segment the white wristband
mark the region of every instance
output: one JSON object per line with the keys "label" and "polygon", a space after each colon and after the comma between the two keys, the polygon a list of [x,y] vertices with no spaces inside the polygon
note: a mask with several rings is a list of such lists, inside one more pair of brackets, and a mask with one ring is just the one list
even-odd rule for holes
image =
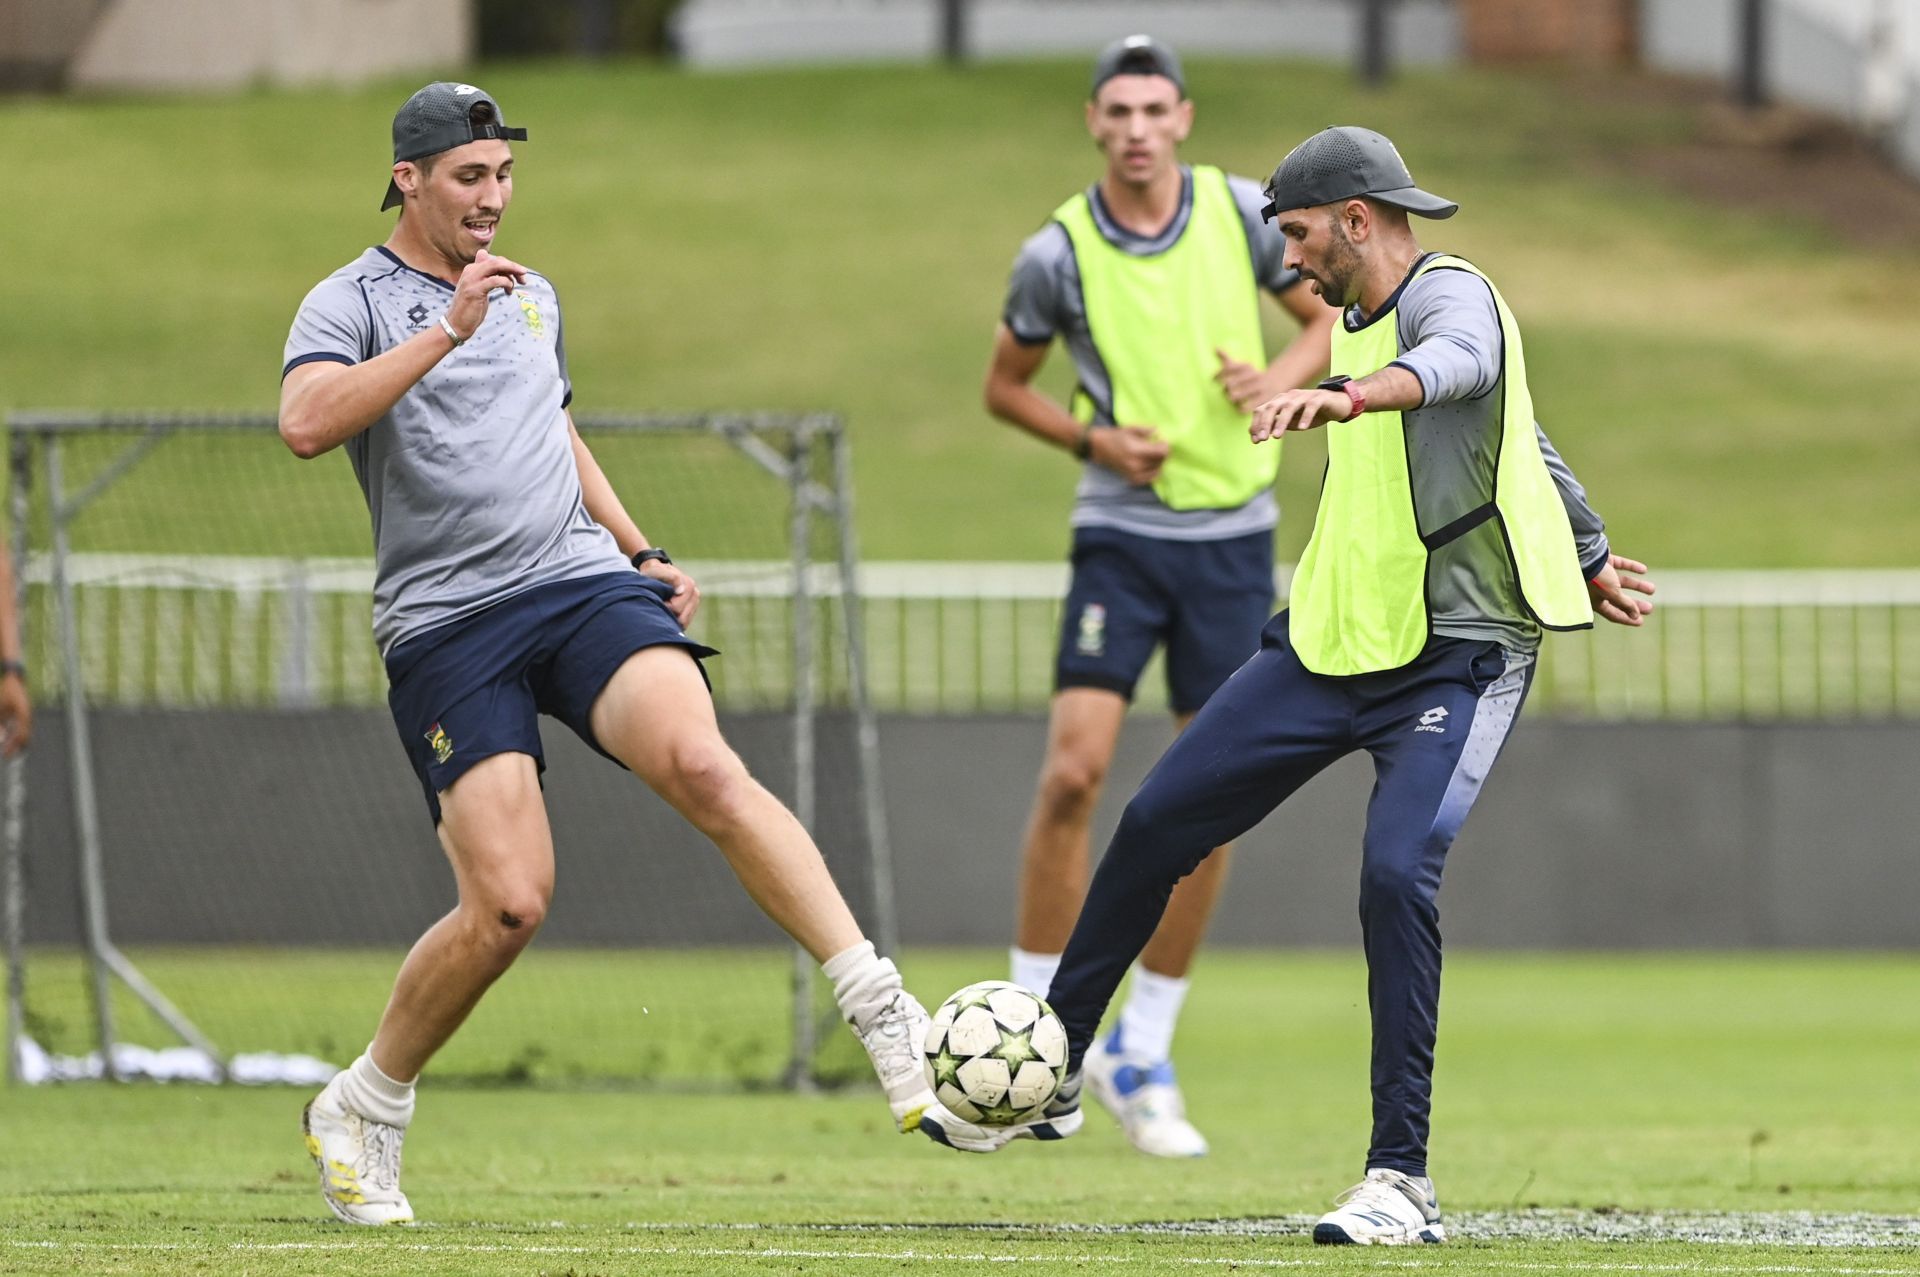
{"label": "white wristband", "polygon": [[449,322],[444,313],[439,318],[439,324],[452,343],[455,348],[462,346],[466,340],[460,337]]}

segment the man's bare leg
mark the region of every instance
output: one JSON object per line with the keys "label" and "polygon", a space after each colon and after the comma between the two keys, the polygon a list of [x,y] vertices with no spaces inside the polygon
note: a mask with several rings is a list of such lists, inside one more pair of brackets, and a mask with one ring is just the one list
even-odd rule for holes
{"label": "man's bare leg", "polygon": [[840,1007],[873,1061],[898,1129],[911,1132],[933,1098],[925,1080],[920,1051],[927,1023],[927,1013],[905,988],[891,959],[880,957],[867,942],[810,835],[788,809],[754,779],[720,733],[710,693],[694,659],[678,646],[654,646],[635,653],[618,669],[594,703],[589,720],[595,738],[717,845],[753,901],[824,967]]}
{"label": "man's bare leg", "polygon": [[525,949],[545,917],[554,886],[554,851],[534,760],[523,753],[492,755],[471,768],[439,796],[443,813],[438,835],[455,873],[459,904],[421,937],[405,959],[369,1053],[381,1072],[394,1079],[411,1082],[464,1021],[483,994]]}
{"label": "man's bare leg", "polygon": [[1089,827],[1109,769],[1128,704],[1123,696],[1101,688],[1066,688],[1055,694],[1050,711],[1047,748],[1023,845],[1016,937],[1016,948],[1035,955],[1050,955],[1058,962],[1083,902],[1089,877]]}
{"label": "man's bare leg", "polygon": [[693,660],[679,647],[659,646],[640,650],[617,671],[593,706],[590,724],[597,740],[718,846],[754,902],[821,963],[865,939],[810,836],[789,810],[754,779],[721,735],[710,694]]}
{"label": "man's bare leg", "polygon": [[414,1081],[427,1062],[461,1025],[489,986],[512,964],[544,920],[554,885],[553,848],[533,758],[510,752],[481,760],[441,793],[440,840],[454,870],[458,895],[456,907],[420,937],[405,960],[371,1046],[338,1074],[302,1114],[307,1146],[320,1172],[324,1199],[339,1218],[357,1224],[408,1223],[414,1216],[399,1186],[400,1144],[414,1109]]}

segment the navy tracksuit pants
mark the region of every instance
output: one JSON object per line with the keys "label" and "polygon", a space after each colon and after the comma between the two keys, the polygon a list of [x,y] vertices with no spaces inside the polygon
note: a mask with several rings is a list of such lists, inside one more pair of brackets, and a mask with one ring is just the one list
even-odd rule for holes
{"label": "navy tracksuit pants", "polygon": [[1413,663],[1396,670],[1347,678],[1327,678],[1307,671],[1291,648],[1285,611],[1263,629],[1261,649],[1218,690],[1153,769],[1130,801],[1098,870],[1048,995],[1068,1030],[1071,1062],[1077,1067],[1117,986],[1158,925],[1174,886],[1216,847],[1242,835],[1309,779],[1345,754],[1364,749],[1374,758],[1376,774],[1363,845],[1360,908],[1372,1025],[1373,1135],[1367,1164],[1424,1176],[1441,970],[1437,901],[1444,859],[1512,725],[1531,681],[1533,659],[1490,641],[1434,637]]}

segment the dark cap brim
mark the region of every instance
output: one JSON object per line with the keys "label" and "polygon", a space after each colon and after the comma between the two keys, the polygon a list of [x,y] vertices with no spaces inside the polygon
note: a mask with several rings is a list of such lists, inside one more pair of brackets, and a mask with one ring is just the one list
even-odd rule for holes
{"label": "dark cap brim", "polygon": [[395,180],[390,179],[386,194],[380,207],[382,212],[400,206],[403,202],[403,196]]}
{"label": "dark cap brim", "polygon": [[1387,191],[1367,192],[1365,197],[1398,207],[1417,215],[1438,220],[1449,218],[1458,212],[1459,205],[1415,187],[1405,187]]}

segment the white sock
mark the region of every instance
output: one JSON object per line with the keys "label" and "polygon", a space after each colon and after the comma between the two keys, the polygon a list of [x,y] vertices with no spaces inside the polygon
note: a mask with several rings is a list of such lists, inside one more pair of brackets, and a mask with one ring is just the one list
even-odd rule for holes
{"label": "white sock", "polygon": [[892,960],[878,957],[871,942],[863,941],[827,959],[821,968],[831,983],[837,1003],[844,1018],[859,1031],[904,988],[901,976]]}
{"label": "white sock", "polygon": [[409,1124],[415,1108],[415,1087],[413,1082],[398,1082],[384,1074],[371,1059],[369,1051],[358,1057],[340,1076],[342,1098],[348,1108],[361,1116],[386,1125],[403,1128]]}
{"label": "white sock", "polygon": [[1190,984],[1188,979],[1157,974],[1137,965],[1132,969],[1130,992],[1120,1020],[1122,1050],[1128,1055],[1149,1064],[1157,1064],[1168,1060],[1179,1014]]}
{"label": "white sock", "polygon": [[1052,980],[1061,962],[1062,953],[1035,953],[1016,946],[1010,950],[1011,981],[1022,986],[1044,999],[1048,996]]}

